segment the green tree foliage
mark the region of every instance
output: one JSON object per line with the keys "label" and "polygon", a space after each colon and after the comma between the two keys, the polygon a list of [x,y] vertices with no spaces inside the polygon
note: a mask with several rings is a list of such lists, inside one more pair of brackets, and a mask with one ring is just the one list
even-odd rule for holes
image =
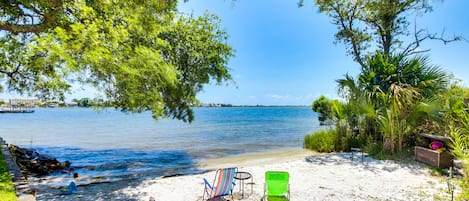
{"label": "green tree foliage", "polygon": [[36,92],[42,95],[42,97],[50,99],[55,95],[57,97],[63,97],[66,91],[70,90],[70,86],[64,78],[65,74],[62,67],[57,67],[52,63],[47,63],[41,54],[36,54],[32,51],[30,46],[31,40],[26,35],[17,35],[7,34],[0,37],[0,91],[2,91],[6,88],[11,91],[16,91],[21,93],[28,92]]}
{"label": "green tree foliage", "polygon": [[217,17],[213,15],[206,14],[196,19],[190,18],[179,18],[170,29],[160,34],[160,37],[168,43],[171,48],[166,48],[162,49],[162,53],[167,62],[176,67],[179,72],[182,72],[178,76],[176,84],[176,91],[170,96],[165,96],[167,102],[181,103],[176,105],[169,105],[168,110],[176,115],[176,118],[187,116],[193,116],[188,106],[195,105],[199,102],[195,100],[195,95],[203,89],[203,84],[208,83],[212,77],[218,84],[231,79],[231,77],[226,66],[229,58],[233,56],[232,48],[224,43],[227,39],[227,33],[222,30],[219,23],[213,23],[219,21]]}
{"label": "green tree foliage", "polygon": [[[406,138],[413,138],[409,132],[421,120],[428,114],[419,110],[429,109],[425,103],[434,99],[448,87],[449,78],[440,68],[430,65],[426,57],[419,56],[419,53],[429,51],[419,48],[422,41],[429,39],[437,39],[445,43],[462,39],[459,37],[448,39],[430,34],[423,29],[418,29],[416,24],[412,34],[408,29],[410,24],[409,17],[423,14],[432,10],[429,0],[371,0],[367,1],[337,0],[315,0],[315,6],[319,7],[319,12],[324,13],[332,19],[332,23],[337,26],[337,31],[335,41],[346,45],[347,51],[360,66],[361,71],[356,80],[347,73],[344,79],[337,80],[339,87],[339,93],[345,100],[344,123],[337,124],[338,130],[353,129],[370,136],[375,140],[382,140],[385,149],[392,151],[402,150]],[[404,44],[405,39],[410,39],[410,43]],[[299,5],[303,7],[304,1],[299,1]]]}
{"label": "green tree foliage", "polygon": [[466,176],[459,181],[462,192],[459,196],[459,199],[464,200],[469,200],[469,128],[469,107],[466,102],[468,89],[455,85],[453,85],[449,91],[441,96],[442,101],[441,107],[445,110],[444,116],[441,122],[446,133],[448,133],[451,140],[450,147],[451,145],[452,153],[456,159],[463,162],[463,171]]}
{"label": "green tree foliage", "polygon": [[[335,150],[343,150],[343,146],[338,146],[346,142],[350,147],[354,138],[358,142],[372,139],[366,150],[383,158],[387,152],[395,153],[413,145],[420,132],[426,132],[449,135],[451,139],[451,152],[455,157],[463,162],[463,170],[466,176],[461,179],[460,184],[462,191],[459,198],[465,200],[469,199],[469,123],[469,102],[468,89],[449,85],[451,78],[438,67],[431,65],[427,57],[420,56],[420,53],[428,51],[419,49],[421,41],[428,39],[438,39],[445,43],[460,40],[460,36],[448,40],[431,35],[422,29],[414,31],[413,36],[415,40],[405,46],[401,37],[410,35],[407,29],[409,23],[406,18],[412,14],[420,14],[432,10],[427,0],[371,0],[367,1],[355,0],[315,0],[320,12],[327,14],[338,28],[336,35],[336,42],[343,42],[347,47],[347,52],[353,56],[355,61],[360,64],[361,71],[356,80],[346,73],[345,78],[337,80],[339,87],[339,94],[346,100],[344,104],[344,118],[337,118],[335,128],[337,141],[328,140],[332,135],[318,132],[318,136],[305,136],[305,145],[309,147],[324,148],[323,142],[333,143]],[[350,129],[358,127],[359,133],[368,136],[355,138],[350,134]],[[325,97],[314,102],[320,107]],[[316,140],[322,143],[312,143]],[[304,1],[300,1],[300,7]]]}
{"label": "green tree foliage", "polygon": [[67,24],[65,23],[71,19],[67,15],[71,14],[69,8],[65,7],[66,4],[72,2],[71,0],[29,0],[25,1],[2,1],[0,4],[0,14],[2,18],[0,21],[0,30],[5,30],[11,33],[17,34],[20,33],[40,33],[57,26]]}
{"label": "green tree foliage", "polygon": [[[59,1],[59,11],[54,11],[56,18],[46,21],[51,4],[29,1],[20,2],[16,12],[4,12],[1,28],[5,34],[0,40],[0,57],[4,58],[0,66],[0,79],[6,81],[0,87],[13,91],[35,95],[43,99],[63,98],[66,93],[70,91],[70,83],[90,84],[105,94],[105,98],[124,111],[137,112],[152,110],[154,118],[169,117],[191,122],[194,117],[190,106],[196,103],[196,94],[202,90],[203,86],[213,80],[218,84],[231,79],[227,65],[229,58],[233,56],[233,49],[227,45],[227,33],[221,28],[219,18],[209,14],[196,18],[179,14],[176,9],[177,0],[155,1],[130,1],[126,0],[108,1]],[[36,24],[24,20],[24,13],[31,13],[30,5],[43,14],[35,17],[44,20]],[[2,3],[2,9],[6,9],[8,3]],[[21,29],[17,27],[25,27],[30,25],[31,29]]]}
{"label": "green tree foliage", "polygon": [[[378,52],[375,55],[369,56],[366,61],[366,66],[361,68],[361,71],[356,80],[347,74],[344,79],[337,80],[342,96],[347,99],[349,104],[353,107],[360,107],[363,109],[354,109],[354,113],[356,117],[350,119],[367,119],[362,126],[369,131],[373,131],[378,133],[368,133],[376,139],[383,139],[386,149],[391,151],[402,150],[406,134],[417,134],[411,132],[411,128],[413,128],[423,120],[421,110],[428,109],[423,102],[437,98],[439,94],[444,93],[448,87],[450,77],[438,67],[431,65],[426,57],[417,56],[410,58],[400,54],[387,56]],[[380,124],[379,128],[374,127]]]}
{"label": "green tree foliage", "polygon": [[104,100],[105,99],[99,98],[92,98],[94,99],[88,98],[83,98],[79,99],[72,99],[72,102],[76,102],[78,107],[113,107],[113,106],[112,102]]}
{"label": "green tree foliage", "polygon": [[[432,98],[443,92],[448,88],[449,80],[449,76],[439,67],[430,64],[428,57],[422,56],[407,57],[403,54],[389,55],[388,56],[377,51],[376,54],[372,55],[367,58],[366,67],[363,67],[358,79],[359,84],[362,89],[372,101],[375,106],[379,106],[383,99],[379,94],[396,94],[397,88],[394,86],[401,86],[407,89],[412,89],[417,90],[422,97],[428,98]],[[405,103],[399,103],[399,105],[403,105]]]}
{"label": "green tree foliage", "polygon": [[90,102],[91,102],[89,98],[82,98],[80,99],[73,99],[72,101],[76,102],[79,108],[80,107],[89,107],[91,106]]}
{"label": "green tree foliage", "polygon": [[315,100],[312,105],[312,110],[318,113],[318,119],[320,123],[320,125],[331,125],[333,120],[334,120],[334,116],[333,109],[334,101],[337,101],[335,100],[330,100],[325,97],[326,96],[321,96],[321,97]]}
{"label": "green tree foliage", "polygon": [[[363,147],[366,142],[366,135],[360,134],[357,132],[360,130],[358,121],[363,121],[357,117],[358,112],[355,110],[363,110],[366,108],[359,107],[362,105],[355,105],[348,103],[343,103],[338,100],[330,100],[323,96],[322,96],[313,102],[313,110],[319,114],[318,118],[321,124],[331,126],[330,130],[316,132],[305,138],[305,142],[306,148],[310,148],[317,151],[324,152],[329,152],[333,150],[338,151],[346,151],[353,147]],[[326,143],[332,143],[327,146]]]}
{"label": "green tree foliage", "polygon": [[449,78],[440,68],[430,65],[426,57],[417,56],[410,59],[401,54],[394,56],[386,57],[378,52],[376,55],[367,59],[367,64],[368,68],[364,68],[359,76],[358,81],[362,88],[362,92],[369,100],[373,105],[377,112],[380,129],[383,135],[385,148],[394,151],[397,146],[399,151],[402,151],[404,144],[404,138],[410,136],[411,140],[418,133],[414,131],[416,126],[427,120],[421,116],[424,114],[429,115],[426,112],[422,113],[421,109],[428,109],[428,101],[437,98],[438,94],[445,92],[448,86]]}
{"label": "green tree foliage", "polygon": [[423,121],[425,126],[434,124],[443,110],[437,101],[442,93],[446,93],[450,77],[437,66],[430,65],[427,57],[417,56],[410,58],[401,54],[386,56],[377,51],[376,54],[368,57],[366,61],[366,66],[361,68],[361,72],[356,79],[349,75],[345,75],[345,78],[337,80],[340,94],[346,101],[342,104],[335,100],[329,100],[323,96],[313,102],[313,109],[320,114],[320,121],[327,119],[332,122],[338,134],[342,138],[337,138],[336,144],[347,144],[347,146],[338,146],[346,149],[352,146],[361,146],[368,139],[373,139],[377,142],[381,143],[386,150],[391,152],[402,151],[405,146],[413,145],[420,132],[428,132],[434,127],[426,128],[421,126]]}

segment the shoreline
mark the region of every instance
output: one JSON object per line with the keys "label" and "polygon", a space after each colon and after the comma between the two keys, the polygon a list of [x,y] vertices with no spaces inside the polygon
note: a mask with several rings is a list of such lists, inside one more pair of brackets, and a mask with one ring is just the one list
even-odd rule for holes
{"label": "shoreline", "polygon": [[259,164],[270,164],[303,158],[310,155],[317,154],[321,154],[312,151],[301,148],[281,148],[277,149],[274,149],[241,154],[222,157],[203,159],[197,161],[197,166],[202,169],[207,171],[214,170],[218,169],[220,167],[243,166],[251,166]]}

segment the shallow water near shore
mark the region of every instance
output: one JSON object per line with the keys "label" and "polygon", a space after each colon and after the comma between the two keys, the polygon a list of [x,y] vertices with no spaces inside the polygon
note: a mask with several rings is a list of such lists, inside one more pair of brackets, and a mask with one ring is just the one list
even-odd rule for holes
{"label": "shallow water near shore", "polygon": [[[226,107],[221,108],[194,108],[195,120],[191,125],[177,120],[161,119],[155,122],[150,113],[134,114],[129,114],[110,109],[98,111],[88,108],[37,108],[35,112],[30,114],[0,114],[0,134],[9,144],[16,144],[26,148],[36,149],[41,153],[56,158],[60,161],[70,160],[73,169],[83,177],[83,184],[137,179],[148,176],[157,177],[170,175],[199,173],[203,171],[198,164],[200,160],[277,149],[302,147],[304,135],[311,133],[319,128],[316,114],[308,107]],[[61,186],[60,179],[70,178],[67,174],[57,173],[48,177],[46,182],[44,178],[39,178],[36,182],[49,186]]]}

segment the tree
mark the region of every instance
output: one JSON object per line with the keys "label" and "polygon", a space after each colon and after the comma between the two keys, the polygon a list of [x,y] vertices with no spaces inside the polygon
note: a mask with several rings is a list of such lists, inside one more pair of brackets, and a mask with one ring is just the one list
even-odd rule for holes
{"label": "tree", "polygon": [[313,111],[318,113],[318,119],[320,123],[320,125],[330,125],[334,122],[331,122],[334,120],[333,111],[332,112],[334,101],[332,100],[327,99],[325,96],[321,96],[321,97],[315,100],[312,105],[312,109]]}
{"label": "tree", "polygon": [[[408,31],[410,23],[407,18],[409,15],[417,15],[431,11],[432,8],[428,0],[327,0],[316,0],[314,5],[318,6],[320,12],[327,15],[332,19],[332,23],[337,26],[338,32],[335,34],[336,42],[344,43],[347,47],[347,53],[353,56],[354,60],[364,68],[366,65],[366,57],[370,52],[379,51],[387,56],[398,50],[405,56],[425,52],[429,50],[419,50],[421,42],[427,39],[434,39],[443,41],[445,44],[449,42],[463,40],[461,36],[455,36],[451,38],[445,38],[428,32],[424,29],[418,29],[416,23],[413,34]],[[413,41],[405,46],[402,37],[413,36]],[[303,0],[300,0],[299,6],[304,6]]]}
{"label": "tree", "polygon": [[[425,29],[417,28],[417,21],[412,32],[407,30],[411,23],[407,20],[412,15],[417,16],[433,10],[428,0],[316,0],[315,5],[319,8],[319,12],[323,13],[331,18],[338,31],[335,35],[335,42],[346,44],[346,50],[360,66],[361,71],[356,80],[347,73],[344,79],[337,80],[339,87],[339,94],[346,99],[348,110],[346,120],[350,128],[358,128],[361,132],[365,132],[376,140],[382,139],[387,149],[391,151],[402,150],[404,143],[404,139],[409,133],[409,128],[417,124],[415,119],[420,119],[418,110],[424,108],[422,102],[435,98],[448,87],[449,77],[437,67],[430,65],[427,58],[418,54],[428,51],[419,48],[422,41],[429,39],[441,40],[446,43],[463,39],[458,36],[448,39],[428,33]],[[411,42],[407,44],[403,43],[407,37]],[[298,6],[304,6],[304,2],[300,0]]]}
{"label": "tree", "polygon": [[[366,125],[360,126],[368,131],[368,135],[374,135],[376,139],[383,139],[386,148],[391,151],[402,150],[405,135],[416,134],[410,132],[410,128],[416,127],[420,123],[415,120],[423,120],[419,115],[422,108],[422,102],[438,98],[439,94],[446,92],[450,80],[449,76],[438,67],[430,64],[427,57],[417,56],[409,58],[401,54],[387,56],[377,51],[374,55],[367,57],[366,63],[365,67],[362,67],[357,79],[347,75],[342,79],[337,80],[341,94],[347,99],[349,105],[353,108],[353,112],[358,120],[350,119],[352,125],[356,124],[360,127],[358,121],[361,119],[368,119],[363,121]],[[368,121],[373,117],[376,121]],[[373,111],[369,111],[371,106]],[[379,125],[378,129],[375,125]]]}
{"label": "tree", "polygon": [[70,14],[69,9],[65,6],[73,1],[69,0],[29,0],[27,1],[2,1],[0,4],[0,15],[2,20],[0,20],[0,30],[4,30],[14,34],[25,33],[41,33],[62,24],[70,19],[66,14]]}
{"label": "tree", "polygon": [[81,98],[81,99],[77,101],[79,107],[89,107],[91,106],[90,102],[92,101],[88,98]]}
{"label": "tree", "polygon": [[[227,65],[228,61],[233,55],[233,49],[226,44],[228,35],[221,27],[218,17],[209,14],[196,18],[178,13],[176,9],[177,0],[155,1],[130,1],[126,0],[108,1],[78,1],[59,1],[58,8],[51,4],[32,1],[24,1],[12,12],[5,12],[1,28],[5,34],[0,41],[0,57],[5,58],[0,65],[0,79],[7,80],[3,88],[13,91],[35,95],[43,99],[62,98],[70,89],[70,83],[90,84],[105,94],[105,98],[123,111],[136,112],[151,110],[154,118],[169,117],[191,122],[194,118],[190,105],[196,103],[196,94],[202,90],[204,85],[214,79],[218,85],[231,79]],[[24,20],[30,12],[23,9],[37,11],[43,15],[35,15],[41,22]],[[57,18],[48,21],[49,9],[53,9]],[[8,3],[2,3],[1,9],[6,10]],[[18,27],[29,27],[32,29],[22,29]]]}
{"label": "tree", "polygon": [[[428,57],[422,56],[407,57],[403,54],[392,54],[387,56],[377,51],[375,54],[367,57],[365,68],[361,68],[361,72],[357,80],[361,92],[365,93],[375,107],[379,107],[381,105],[389,105],[389,102],[383,102],[383,95],[390,94],[395,94],[398,86],[402,89],[416,90],[419,95],[424,98],[433,98],[447,89],[449,84],[450,78],[441,68],[430,64]],[[399,102],[398,105],[404,105],[407,103]],[[404,99],[400,99],[397,101],[407,101]],[[391,99],[386,100],[391,101]]]}
{"label": "tree", "polygon": [[[219,27],[219,23],[212,22],[218,22],[218,18],[213,15],[206,14],[197,18],[179,18],[168,30],[161,33],[160,37],[168,43],[171,48],[164,48],[161,50],[167,62],[176,67],[179,72],[178,81],[176,85],[177,90],[170,96],[165,96],[167,102],[182,104],[168,106],[169,110],[176,115],[177,118],[187,115],[192,116],[192,111],[188,108],[199,103],[194,96],[203,89],[203,84],[208,83],[211,77],[215,79],[218,84],[231,79],[231,77],[226,66],[229,58],[233,55],[231,47],[221,42],[227,40],[227,34]],[[184,112],[191,112],[187,114]]]}

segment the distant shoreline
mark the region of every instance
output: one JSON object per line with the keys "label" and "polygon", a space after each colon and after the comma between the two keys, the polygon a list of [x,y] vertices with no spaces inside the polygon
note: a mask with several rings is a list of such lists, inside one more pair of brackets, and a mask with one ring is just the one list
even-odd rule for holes
{"label": "distant shoreline", "polygon": [[[192,106],[192,108],[209,108],[214,107],[212,108],[223,107],[223,108],[230,107],[242,108],[244,107],[248,108],[265,107],[293,107],[291,108],[298,107],[311,107],[308,105],[235,105],[227,104],[224,104],[220,105],[206,105],[196,106]],[[53,106],[55,107],[47,106],[37,106],[34,108],[41,108],[45,109],[52,108],[50,109],[65,108],[101,108],[105,109],[107,108],[116,109],[116,108],[111,106],[107,107],[90,106],[86,107],[80,106]]]}

